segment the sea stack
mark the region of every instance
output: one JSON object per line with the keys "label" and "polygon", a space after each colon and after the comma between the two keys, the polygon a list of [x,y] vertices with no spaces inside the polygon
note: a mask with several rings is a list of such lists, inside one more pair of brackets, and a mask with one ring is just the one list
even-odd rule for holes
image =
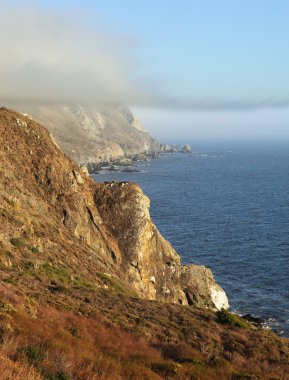
{"label": "sea stack", "polygon": [[184,153],[192,153],[192,149],[190,145],[189,144],[185,144],[182,149],[181,151]]}

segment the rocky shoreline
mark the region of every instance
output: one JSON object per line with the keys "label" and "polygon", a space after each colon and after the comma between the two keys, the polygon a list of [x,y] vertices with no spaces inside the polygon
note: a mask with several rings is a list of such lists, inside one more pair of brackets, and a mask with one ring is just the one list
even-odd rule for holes
{"label": "rocky shoreline", "polygon": [[153,159],[157,159],[161,157],[165,154],[172,153],[182,153],[189,154],[193,152],[191,147],[187,143],[183,146],[172,145],[166,144],[161,145],[161,150],[157,151],[145,152],[137,154],[132,155],[128,155],[111,160],[106,160],[106,159],[96,162],[81,163],[80,166],[83,170],[91,174],[96,174],[102,170],[106,170],[114,172],[120,171],[125,172],[141,172],[135,166],[136,163],[149,161]]}
{"label": "rocky shoreline", "polygon": [[84,163],[80,164],[80,166],[83,170],[87,169],[88,173],[93,174],[97,174],[101,170],[116,171],[135,172],[139,170],[134,167],[134,165],[139,162],[145,162],[154,159],[160,158],[164,153],[162,152],[148,152],[150,153],[145,153],[121,157],[111,160],[104,160],[96,163],[92,162]]}

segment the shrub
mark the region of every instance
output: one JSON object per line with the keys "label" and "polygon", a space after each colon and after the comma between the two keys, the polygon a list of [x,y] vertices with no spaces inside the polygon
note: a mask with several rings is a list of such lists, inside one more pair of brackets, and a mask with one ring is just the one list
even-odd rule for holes
{"label": "shrub", "polygon": [[60,371],[53,373],[49,371],[45,370],[47,371],[43,371],[43,375],[45,379],[50,380],[68,380],[68,377],[64,372]]}
{"label": "shrub", "polygon": [[31,252],[36,253],[40,253],[40,250],[38,246],[31,246],[30,248]]}
{"label": "shrub", "polygon": [[24,357],[25,358],[26,358],[29,364],[34,366],[37,368],[39,368],[44,358],[44,353],[42,349],[41,349],[37,346],[28,346],[24,347],[20,347],[18,350],[18,352],[17,356],[19,359]]}
{"label": "shrub", "polygon": [[69,271],[64,268],[51,265],[47,263],[44,263],[40,268],[40,272],[41,272],[45,275],[51,279],[54,279],[59,280],[63,282],[70,282],[71,280],[71,275]]}
{"label": "shrub", "polygon": [[106,273],[98,272],[97,274],[101,281],[110,288],[113,292],[126,295],[128,296],[137,297],[137,296],[136,292],[127,285],[122,282],[118,279],[107,274]]}
{"label": "shrub", "polygon": [[216,316],[217,314],[217,321],[222,324],[227,324],[233,327],[235,327],[243,329],[248,329],[251,327],[249,323],[244,320],[236,315],[231,313],[224,309],[220,309],[222,310],[217,311]]}
{"label": "shrub", "polygon": [[0,216],[5,216],[7,212],[6,209],[2,208],[0,208]]}
{"label": "shrub", "polygon": [[1,300],[0,303],[0,312],[8,313],[15,312],[16,312],[16,310],[12,304],[8,302],[5,302]]}
{"label": "shrub", "polygon": [[[44,263],[40,268],[39,273],[50,279],[55,281],[55,285],[51,287],[51,290],[60,291],[66,291],[69,289],[66,287],[74,286],[79,288],[83,288],[87,290],[96,290],[95,286],[87,281],[78,278],[74,278],[74,276],[65,268],[61,267],[57,267],[47,263]],[[59,282],[66,285],[64,286],[58,283]]]}
{"label": "shrub", "polygon": [[23,239],[19,237],[20,238],[11,238],[10,240],[11,244],[18,248],[22,248],[25,247],[26,244],[25,243],[24,239]]}
{"label": "shrub", "polygon": [[7,277],[2,280],[3,281],[9,284],[15,285],[17,284],[13,277],[9,276],[11,277]]}
{"label": "shrub", "polygon": [[197,358],[192,358],[191,361],[192,364],[200,367],[205,367],[205,362],[201,360],[195,359]]}

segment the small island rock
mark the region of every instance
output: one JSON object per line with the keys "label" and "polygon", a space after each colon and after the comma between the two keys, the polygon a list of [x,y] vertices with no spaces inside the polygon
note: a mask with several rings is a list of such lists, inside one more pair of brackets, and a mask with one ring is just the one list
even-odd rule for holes
{"label": "small island rock", "polygon": [[181,151],[184,153],[192,153],[192,149],[190,145],[186,144],[185,144],[182,149]]}

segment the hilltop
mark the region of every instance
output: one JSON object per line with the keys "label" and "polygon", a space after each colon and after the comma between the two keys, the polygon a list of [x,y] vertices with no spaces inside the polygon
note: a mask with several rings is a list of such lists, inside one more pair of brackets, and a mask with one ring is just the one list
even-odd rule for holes
{"label": "hilltop", "polygon": [[129,183],[95,183],[78,165],[62,152],[48,131],[38,123],[19,113],[1,107],[0,112],[0,134],[2,143],[0,149],[0,338],[1,373],[8,379],[155,379],[285,379],[288,373],[289,342],[224,310],[229,305],[225,293],[215,281],[210,270],[202,266],[184,266],[172,246],[162,237],[150,217],[149,201],[137,184]]}

